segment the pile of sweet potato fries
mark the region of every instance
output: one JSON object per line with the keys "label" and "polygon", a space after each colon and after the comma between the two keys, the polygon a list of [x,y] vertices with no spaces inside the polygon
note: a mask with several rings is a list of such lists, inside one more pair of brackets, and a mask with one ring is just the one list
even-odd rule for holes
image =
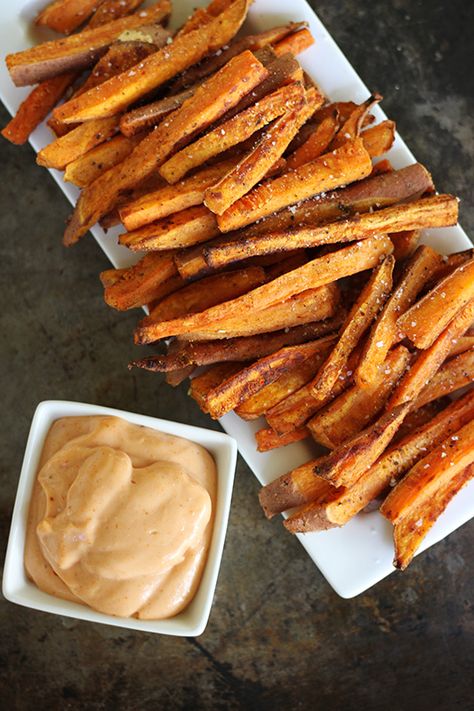
{"label": "pile of sweet potato fries", "polygon": [[267,451],[311,436],[326,452],[261,489],[260,502],[267,516],[293,509],[283,525],[291,532],[317,531],[343,525],[374,500],[383,499],[380,510],[394,525],[395,564],[404,569],[435,520],[474,472],[474,400],[469,389],[456,399],[446,397],[472,384],[474,369],[474,260],[472,250],[445,257],[419,242],[420,230],[457,223],[458,199],[436,194],[430,173],[418,163],[396,171],[384,156],[394,142],[395,126],[391,120],[375,124],[371,110],[382,98],[375,93],[359,106],[351,101],[331,103],[302,69],[295,56],[314,42],[304,23],[292,23],[257,34],[235,37],[247,14],[249,0],[213,0],[207,8],[198,8],[174,35],[163,26],[171,11],[169,0],[140,9],[140,0],[57,0],[40,13],[37,22],[68,35],[7,57],[7,66],[16,85],[37,84],[2,134],[20,144],[46,116],[56,138],[38,154],[38,164],[65,171],[64,178],[83,189],[63,239],[68,246],[78,241],[98,220],[105,227],[123,223],[119,243],[144,254],[131,269],[109,269],[101,275],[107,304],[119,311],[148,305],[149,313],[135,328],[136,344],[160,343],[162,353],[135,360],[131,365],[166,374],[169,384],[176,385],[192,375],[189,394],[215,419],[232,410],[248,421],[264,415],[267,425],[256,434],[258,450]]}

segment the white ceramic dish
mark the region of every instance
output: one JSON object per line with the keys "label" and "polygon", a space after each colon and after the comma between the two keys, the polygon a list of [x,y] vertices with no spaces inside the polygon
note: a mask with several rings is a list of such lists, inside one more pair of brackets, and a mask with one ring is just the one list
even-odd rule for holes
{"label": "white ceramic dish", "polygon": [[[3,595],[12,602],[35,609],[79,619],[143,631],[178,636],[198,636],[204,631],[209,617],[221,561],[228,521],[233,485],[237,452],[237,445],[234,439],[223,433],[100,406],[74,402],[50,400],[39,404],[33,417],[23,462],[12,519],[3,575]],[[28,511],[31,494],[45,437],[52,423],[62,416],[115,415],[133,423],[192,440],[206,448],[214,457],[217,469],[217,501],[213,533],[208,557],[200,585],[194,598],[187,608],[175,617],[164,620],[140,620],[133,618],[121,618],[97,612],[86,606],[60,599],[39,590],[26,576],[23,561]]]}
{"label": "white ceramic dish", "polygon": [[[376,512],[358,516],[344,528],[298,536],[309,555],[338,594],[347,598],[359,594],[392,572],[393,550],[390,525]],[[368,90],[305,0],[254,0],[244,29],[258,31],[292,20],[307,20],[316,41],[315,45],[299,56],[302,65],[330,99],[362,101],[369,95]],[[261,421],[246,423],[232,413],[222,418],[221,423],[225,430],[237,440],[240,452],[260,482],[265,484],[311,458],[311,448],[305,443],[296,443],[277,451],[261,454],[255,450],[254,432],[263,425]],[[18,51],[32,43],[29,31],[31,20],[45,0],[17,0],[17,3],[0,3],[0,44],[3,53]],[[474,482],[470,483],[455,499],[437,522],[425,540],[421,551],[443,538],[474,516]],[[446,254],[473,246],[460,226],[427,232],[423,240]],[[127,266],[133,259],[132,254],[116,244],[117,228],[106,234],[97,226],[92,229],[92,233],[115,266]],[[14,88],[3,63],[0,67],[0,97],[12,113],[29,90]],[[388,156],[397,169],[411,163],[416,159],[398,135],[395,143]],[[205,0],[181,0],[176,2],[171,24],[176,27],[194,6],[206,4]],[[31,143],[37,151],[51,140],[49,130],[42,125],[32,134]],[[72,203],[77,199],[77,189],[63,181],[60,172],[50,171]],[[386,117],[383,111],[378,107],[375,112],[378,121]],[[280,535],[289,535],[282,530]]]}

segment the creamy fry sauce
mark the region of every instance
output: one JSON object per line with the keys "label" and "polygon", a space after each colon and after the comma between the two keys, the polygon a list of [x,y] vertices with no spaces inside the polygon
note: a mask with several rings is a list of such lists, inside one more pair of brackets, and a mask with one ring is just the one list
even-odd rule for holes
{"label": "creamy fry sauce", "polygon": [[30,507],[25,552],[25,566],[29,576],[41,590],[58,597],[82,603],[100,612],[123,617],[135,616],[142,619],[162,619],[176,615],[190,603],[199,585],[211,538],[216,494],[216,470],[214,460],[204,448],[187,440],[129,423],[118,417],[64,417],[53,424],[45,441]]}

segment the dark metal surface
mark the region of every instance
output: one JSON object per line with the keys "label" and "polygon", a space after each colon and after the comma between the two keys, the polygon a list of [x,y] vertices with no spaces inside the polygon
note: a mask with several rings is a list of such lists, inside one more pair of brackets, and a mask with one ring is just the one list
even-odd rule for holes
{"label": "dark metal surface", "polygon": [[[279,520],[265,522],[257,501],[258,483],[240,460],[223,562],[208,630],[198,639],[168,638],[80,622],[24,609],[0,600],[0,696],[6,709],[267,709],[292,708],[444,711],[472,708],[474,635],[472,522],[417,559],[404,574],[396,573],[359,598],[345,602],[334,594],[296,540],[284,532]],[[69,252],[61,246],[61,234],[70,205],[46,172],[36,165],[31,147],[15,148],[2,139],[0,149],[2,175],[0,200],[2,409],[0,490],[2,558],[30,419],[39,400],[51,398],[77,399],[216,428],[186,396],[186,385],[172,391],[158,376],[143,372],[128,373],[125,365],[134,352],[130,337],[137,313],[116,314],[103,305],[97,273],[109,265],[91,237]],[[467,230],[474,230],[472,181],[474,108],[472,38],[473,4],[465,0],[394,0],[334,2],[323,0],[316,5],[321,18],[369,87],[385,94],[383,105],[420,161],[432,170],[438,189],[461,196],[461,221]],[[8,117],[2,108],[0,116],[2,126]]]}

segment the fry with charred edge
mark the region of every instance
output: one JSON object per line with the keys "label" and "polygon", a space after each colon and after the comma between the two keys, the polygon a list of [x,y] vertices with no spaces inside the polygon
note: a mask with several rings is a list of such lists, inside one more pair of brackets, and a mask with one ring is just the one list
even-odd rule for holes
{"label": "fry with charred edge", "polygon": [[283,39],[273,45],[273,48],[278,57],[288,52],[294,55],[296,55],[313,45],[315,41],[310,31],[306,28],[290,34],[289,34]]}
{"label": "fry with charred edge", "polygon": [[318,462],[324,461],[324,457],[310,461],[283,475],[260,490],[259,495],[259,502],[268,520],[276,514],[302,504],[308,501],[316,501],[325,498],[338,490],[328,482],[314,474],[314,469]]}
{"label": "fry with charred edge", "polygon": [[[131,75],[129,71],[112,78],[100,86],[89,91],[59,107],[55,113],[60,120],[71,123],[117,114],[146,94],[162,85],[171,78],[191,65],[203,58],[205,54],[217,50],[228,42],[238,30],[245,18],[248,6],[248,0],[235,0],[232,4],[219,16],[202,28],[197,29],[174,39],[172,43],[147,58],[141,62],[140,70]],[[233,84],[226,84],[227,89]]]}
{"label": "fry with charred edge", "polygon": [[164,337],[197,331],[228,318],[239,317],[247,312],[247,309],[260,311],[267,307],[286,299],[309,288],[314,288],[328,284],[336,279],[365,270],[374,266],[392,250],[390,239],[381,237],[369,239],[315,259],[300,267],[266,284],[251,291],[244,296],[234,299],[191,316],[166,322],[153,327],[153,337],[149,339],[150,333],[145,329],[137,329],[135,337],[136,343],[144,343]]}
{"label": "fry with charred edge", "polygon": [[133,109],[121,116],[120,121],[120,129],[123,135],[128,136],[132,136],[146,129],[157,125],[164,117],[180,107],[189,98],[194,94],[197,87],[180,92],[179,94],[164,98],[154,102]]}
{"label": "fry with charred edge", "polygon": [[409,231],[390,233],[389,235],[394,247],[394,256],[397,262],[407,259],[415,252],[420,240],[421,234],[421,230],[409,230]]}
{"label": "fry with charred edge", "polygon": [[182,249],[210,239],[219,233],[215,217],[203,204],[174,213],[131,232],[124,233],[119,236],[119,243],[134,251],[156,251],[172,249]]}
{"label": "fry with charred edge", "polygon": [[217,339],[225,339],[271,332],[300,325],[309,323],[317,319],[321,320],[329,318],[336,314],[339,301],[339,290],[337,284],[333,283],[310,289],[258,311],[258,319],[246,319],[241,316],[222,320],[215,324],[209,326],[204,329],[178,335],[181,340],[199,341]]}
{"label": "fry with charred edge", "polygon": [[102,173],[118,164],[128,156],[141,138],[137,136],[128,138],[120,134],[97,146],[67,165],[64,174],[64,180],[72,183],[82,188],[94,181]]}
{"label": "fry with charred edge", "polygon": [[378,157],[389,151],[393,144],[395,137],[396,123],[390,120],[386,120],[364,131],[360,135],[363,141],[365,147],[372,159]]}
{"label": "fry with charred edge", "polygon": [[245,226],[282,208],[320,193],[340,187],[356,180],[360,180],[370,174],[372,166],[370,158],[360,138],[349,141],[333,153],[326,154],[300,167],[281,176],[265,182],[238,200],[218,218],[219,229],[225,232]]}
{"label": "fry with charred edge", "polygon": [[316,400],[326,400],[342,371],[346,366],[350,355],[358,344],[361,338],[384,304],[390,293],[392,285],[392,276],[395,263],[394,257],[390,254],[374,272],[352,307],[342,328],[336,345],[318,372],[312,383],[312,393]]}
{"label": "fry with charred edge", "polygon": [[[132,15],[114,20],[104,25],[83,31],[68,37],[44,43],[17,53],[7,55],[6,62],[13,82],[18,86],[33,84],[66,72],[80,70],[92,65],[125,30],[132,30],[143,25],[157,23],[166,18],[170,11],[170,4],[168,0],[162,0],[153,6]],[[59,114],[58,117],[62,120],[63,116]],[[117,111],[107,114],[110,116]],[[100,118],[97,116],[89,118]]]}
{"label": "fry with charred edge", "polygon": [[222,363],[212,367],[202,374],[197,376],[191,380],[190,387],[188,393],[197,403],[202,411],[207,414],[207,399],[208,393],[226,379],[236,372],[241,368],[240,364],[232,363]]}
{"label": "fry with charred edge", "polygon": [[297,480],[294,485],[290,476],[288,483],[290,506],[285,501],[286,492],[277,480],[273,485],[276,494],[275,498],[282,508],[272,507],[271,499],[268,495],[268,505],[273,514],[297,505],[305,506],[288,518],[284,525],[293,533],[324,530],[336,526],[343,526],[371,502],[396,483],[418,460],[469,421],[474,416],[474,402],[472,398],[465,397],[461,400],[455,401],[422,426],[391,446],[359,479],[351,488],[332,489],[315,501],[305,496],[304,490],[298,491]]}
{"label": "fry with charred edge", "polygon": [[460,266],[442,280],[427,294],[398,319],[397,325],[400,330],[417,348],[425,349],[432,345],[458,311],[474,298],[474,258],[468,262]]}
{"label": "fry with charred edge", "polygon": [[391,492],[380,508],[381,513],[394,525],[395,558],[394,565],[404,570],[412,559],[421,542],[438,517],[444,510],[451,499],[474,474],[474,420],[471,420],[416,464]]}
{"label": "fry with charred edge", "polygon": [[159,297],[155,295],[161,285],[167,280],[177,276],[172,253],[147,254],[136,264],[126,270],[119,280],[105,288],[104,299],[108,305],[118,310],[124,310],[141,306]]}
{"label": "fry with charred edge", "polygon": [[384,367],[370,388],[363,389],[356,384],[345,391],[311,419],[307,425],[315,441],[332,450],[360,432],[378,415],[383,408],[393,388],[409,364],[410,354],[406,348],[400,346],[389,353],[385,361]]}
{"label": "fry with charred edge", "polygon": [[428,285],[428,289],[432,289],[440,281],[453,272],[458,267],[474,259],[474,247],[466,250],[448,255],[443,258],[443,262],[439,267],[439,268],[433,276],[432,279]]}
{"label": "fry with charred edge", "polygon": [[123,268],[119,269],[109,269],[101,272],[99,276],[101,283],[104,288],[111,286],[121,279],[127,272],[127,268]]}
{"label": "fry with charred edge", "polygon": [[264,387],[278,378],[283,373],[292,367],[304,361],[312,355],[317,353],[320,346],[318,342],[310,342],[302,345],[285,347],[274,353],[259,360],[243,369],[221,383],[209,392],[206,399],[206,408],[212,419],[217,419],[233,409],[243,400],[253,395]]}
{"label": "fry with charred edge", "polygon": [[[248,256],[301,248],[306,248],[366,238],[378,234],[385,234],[399,229],[420,229],[453,225],[457,222],[458,204],[457,199],[448,195],[437,195],[401,205],[396,205],[375,211],[353,216],[347,219],[313,227],[306,226],[231,241],[228,244],[213,246],[206,249],[206,259],[211,266],[222,266],[242,258],[241,254],[243,249],[242,243],[245,239],[245,250]],[[223,216],[217,218],[219,227],[222,231],[221,221]]]}
{"label": "fry with charred edge", "polygon": [[373,107],[382,100],[382,96],[378,94],[373,94],[366,101],[361,104],[356,106],[342,125],[339,130],[329,148],[330,151],[338,148],[346,142],[359,136],[363,126],[366,117]]}
{"label": "fry with charred edge", "polygon": [[36,25],[46,26],[55,31],[62,34],[68,34],[72,32],[85,22],[94,11],[97,5],[97,0],[56,0],[46,6],[38,15],[35,20]]}
{"label": "fry with charred edge", "polygon": [[376,460],[384,451],[396,433],[411,407],[411,403],[406,402],[385,413],[373,424],[339,446],[330,454],[317,464],[314,469],[314,473],[330,482],[334,487],[343,486],[347,487],[353,485],[359,478]]}
{"label": "fry with charred edge", "polygon": [[294,109],[283,114],[262,136],[253,150],[249,153],[230,171],[214,185],[206,190],[204,202],[208,208],[218,215],[222,215],[226,209],[245,194],[266,175],[271,166],[281,157],[292,139],[299,129],[324,99],[314,91],[308,90],[305,104],[303,95]]}
{"label": "fry with charred edge", "polygon": [[121,220],[127,230],[132,231],[179,211],[202,204],[205,190],[235,165],[235,160],[227,160],[203,169],[175,185],[171,186],[166,184],[162,187],[120,207],[119,212]]}
{"label": "fry with charred edge", "polygon": [[429,348],[419,352],[410,369],[401,380],[390,399],[387,407],[392,408],[401,403],[416,400],[423,388],[435,374],[449,353],[454,341],[464,334],[474,321],[474,300],[462,308],[436,340]]}
{"label": "fry with charred edge", "polygon": [[293,366],[273,382],[267,385],[254,395],[242,401],[235,409],[235,413],[244,420],[252,420],[259,417],[305,384],[313,377],[329,349],[334,344],[335,336],[329,336],[319,340],[320,350],[310,355],[307,360]]}
{"label": "fry with charred edge", "polygon": [[82,156],[96,146],[106,141],[114,135],[118,130],[118,121],[116,117],[110,117],[81,124],[68,133],[54,141],[41,150],[37,155],[37,163],[42,166],[49,168],[64,169],[67,164]]}
{"label": "fry with charred edge", "polygon": [[[221,70],[204,83],[169,119],[161,124],[145,138],[120,165],[102,175],[82,193],[76,206],[72,219],[65,232],[64,243],[69,245],[77,241],[102,215],[107,213],[115,204],[120,194],[148,176],[178,147],[190,141],[194,135],[206,127],[225,111],[227,107],[236,104],[240,97],[251,91],[267,72],[251,53],[247,52],[234,58]],[[228,89],[228,85],[232,85],[232,93]]]}
{"label": "fry with charred edge", "polygon": [[420,407],[438,398],[452,393],[459,389],[474,384],[474,349],[472,349],[465,351],[446,361],[434,375],[426,386],[422,390],[416,401],[416,408]]}
{"label": "fry with charred edge", "polygon": [[293,170],[317,158],[325,152],[335,135],[339,127],[339,122],[336,110],[334,113],[324,118],[305,142],[291,154],[287,160],[287,170]]}
{"label": "fry with charred edge", "polygon": [[169,183],[175,183],[187,173],[217,155],[242,142],[269,123],[297,105],[301,104],[304,98],[304,89],[300,83],[294,82],[273,92],[241,113],[214,128],[196,141],[174,155],[160,167],[159,172]]}
{"label": "fry with charred edge", "polygon": [[442,257],[429,246],[420,246],[406,267],[402,277],[381,312],[371,330],[365,345],[360,362],[355,374],[356,381],[360,387],[370,387],[378,378],[379,371],[389,350],[399,339],[399,330],[396,323],[399,317],[406,312],[442,261]]}
{"label": "fry with charred edge", "polygon": [[257,445],[257,450],[260,452],[265,452],[274,449],[286,446],[305,439],[309,436],[309,431],[303,427],[284,435],[278,435],[270,428],[262,428],[255,433],[255,437]]}

